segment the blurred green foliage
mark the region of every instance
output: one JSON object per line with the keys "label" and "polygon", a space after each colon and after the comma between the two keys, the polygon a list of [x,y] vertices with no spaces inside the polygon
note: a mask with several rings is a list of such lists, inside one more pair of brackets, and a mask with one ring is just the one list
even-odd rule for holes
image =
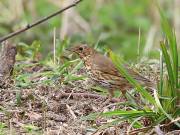
{"label": "blurred green foliage", "polygon": [[[15,75],[16,88],[27,88],[42,84],[50,86],[60,84],[66,84],[74,81],[86,79],[86,76],[81,75],[81,77],[73,74],[82,67],[82,63],[79,59],[71,61],[63,57],[64,50],[69,46],[81,42],[87,42],[96,48],[100,48],[106,51],[108,47],[113,50],[114,61],[116,66],[120,65],[117,58],[119,58],[115,53],[122,56],[126,61],[136,61],[140,54],[140,58],[144,55],[143,50],[149,37],[148,34],[152,26],[156,25],[157,32],[152,42],[153,47],[150,50],[149,54],[145,54],[152,58],[159,58],[159,44],[158,42],[163,39],[160,32],[160,24],[155,24],[159,21],[155,14],[154,10],[156,9],[155,4],[150,0],[141,0],[137,1],[133,0],[104,0],[104,3],[98,5],[97,1],[87,0],[83,0],[76,8],[81,17],[87,21],[90,27],[90,32],[83,34],[77,33],[61,41],[59,32],[62,27],[62,17],[57,16],[40,25],[13,38],[13,42],[17,44],[18,54],[16,58],[18,62],[15,66],[14,77]],[[155,98],[150,95],[124,72],[125,75],[130,82],[134,85],[147,101],[153,104],[156,108],[153,110],[147,106],[143,111],[139,110],[140,106],[135,104],[134,100],[131,98],[133,110],[127,111],[117,111],[104,113],[103,116],[113,116],[116,114],[122,116],[123,120],[131,118],[129,122],[134,124],[134,127],[141,127],[136,118],[140,118],[143,116],[147,116],[152,117],[154,123],[160,123],[166,119],[174,120],[178,114],[179,110],[176,106],[176,91],[179,87],[178,76],[178,53],[176,48],[171,50],[172,55],[168,55],[169,49],[168,47],[172,48],[172,46],[165,47],[165,45],[161,45],[162,52],[164,50],[163,55],[168,69],[168,66],[173,69],[172,72],[168,72],[169,80],[164,79],[162,75],[161,82],[162,85],[159,89],[167,94],[161,93],[157,93]],[[26,1],[24,0],[20,5],[23,7],[16,7],[18,11],[12,10],[12,0],[0,0],[0,38],[11,32],[21,28],[51,14],[59,10],[59,7],[54,5],[51,0]],[[174,33],[169,34],[169,29],[171,30],[169,25],[164,25],[164,32],[169,41],[174,41],[175,37]],[[53,54],[53,32],[55,27],[57,31],[56,48],[55,56]],[[27,132],[32,133],[39,129],[35,126],[30,124],[23,127]],[[31,67],[36,66],[37,68],[43,66],[45,69],[43,72],[33,73]],[[167,10],[168,21],[173,19],[172,11]],[[163,0],[164,4],[161,8],[165,5],[166,9],[172,4],[167,0]],[[19,94],[16,94],[17,105],[21,103]],[[0,123],[0,131],[3,131],[5,127],[5,123]],[[96,86],[95,89],[106,95],[106,92]],[[172,79],[177,80],[173,83],[169,83]],[[168,45],[174,44],[178,47],[176,43],[172,42]],[[70,66],[79,62],[76,66],[72,67]],[[17,0],[14,0],[13,4],[17,4]],[[119,67],[118,69],[123,71],[123,68]],[[33,63],[32,61],[36,61],[38,63]],[[41,61],[41,57],[45,58]],[[172,64],[168,59],[172,60]],[[169,89],[169,93],[165,91]],[[168,114],[172,112],[171,116]],[[143,109],[144,104],[142,106]]]}
{"label": "blurred green foliage", "polygon": [[[101,4],[97,5],[97,1],[83,0],[76,8],[77,10],[84,19],[90,24],[91,32],[82,35],[82,34],[77,33],[70,37],[68,37],[70,40],[70,44],[81,42],[86,42],[91,44],[95,44],[100,39],[99,45],[100,47],[111,48],[115,53],[119,53],[126,60],[132,61],[136,60],[138,55],[137,53],[139,48],[140,55],[142,55],[143,49],[148,37],[147,36],[150,28],[153,23],[153,11],[152,7],[156,5],[150,0],[139,0],[138,2],[133,0],[106,0]],[[0,7],[3,7],[0,16],[0,38],[10,32],[14,31],[23,26],[26,26],[26,24],[34,22],[39,19],[45,17],[50,14],[58,10],[60,8],[54,4],[49,0],[44,0],[32,1],[33,5],[29,6],[30,2],[28,1],[23,1],[22,5],[23,7],[21,15],[17,18],[13,13],[12,15],[10,0],[1,0]],[[39,40],[42,44],[41,49],[46,55],[47,51],[52,50],[53,38],[53,28],[56,27],[58,33],[60,28],[62,27],[61,23],[62,19],[58,16],[56,16],[43,24],[32,29],[18,36],[14,37],[15,43],[22,42],[27,44],[31,44],[35,40]],[[158,51],[154,49],[150,52],[150,56],[159,56]],[[139,28],[141,32],[140,39],[140,47],[138,47],[138,44]],[[166,0],[163,2],[168,4],[170,3]],[[57,38],[61,37],[58,34]]]}

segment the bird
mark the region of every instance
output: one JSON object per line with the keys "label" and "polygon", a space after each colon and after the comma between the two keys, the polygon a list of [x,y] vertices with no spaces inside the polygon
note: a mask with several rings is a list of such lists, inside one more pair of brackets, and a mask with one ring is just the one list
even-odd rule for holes
{"label": "bird", "polygon": [[[121,75],[119,71],[113,63],[111,59],[108,57],[102,54],[86,44],[79,44],[67,49],[68,50],[72,52],[77,54],[83,62],[88,76],[98,85],[107,89],[109,93],[109,100],[111,100],[114,95],[114,91],[116,90],[120,90],[123,96],[125,96],[126,92],[131,89],[133,88],[133,87],[126,78],[122,75]],[[131,69],[126,65],[124,65],[125,68],[130,75],[138,82],[142,85],[146,87],[153,87],[154,85],[155,84],[148,79],[142,76],[138,73]]]}

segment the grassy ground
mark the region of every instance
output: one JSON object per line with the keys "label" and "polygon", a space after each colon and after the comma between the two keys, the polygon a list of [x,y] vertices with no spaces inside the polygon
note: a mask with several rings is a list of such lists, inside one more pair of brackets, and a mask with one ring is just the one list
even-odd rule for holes
{"label": "grassy ground", "polygon": [[[20,68],[18,68],[18,72],[21,72],[16,78],[15,84],[11,88],[1,89],[1,97],[0,102],[1,111],[0,115],[1,121],[0,125],[1,134],[10,134],[17,135],[25,133],[26,134],[64,134],[73,134],[71,135],[80,134],[93,134],[97,129],[101,128],[107,130],[99,130],[99,133],[107,131],[111,134],[115,134],[117,132],[124,133],[131,124],[127,121],[117,125],[116,128],[109,129],[108,127],[114,127],[112,121],[117,120],[118,116],[116,117],[105,118],[100,116],[94,120],[94,118],[86,120],[86,115],[87,116],[93,113],[105,112],[117,110],[129,110],[131,102],[126,102],[122,103],[112,102],[106,106],[102,107],[103,102],[106,100],[106,96],[107,92],[102,91],[98,91],[91,88],[94,84],[89,79],[84,77],[84,80],[72,81],[64,81],[59,75],[55,80],[55,74],[51,78],[44,75],[48,72],[56,73],[50,69],[50,67],[41,65],[41,67],[39,63],[29,63],[24,67],[22,67],[23,64],[21,60],[20,63],[15,66]],[[80,76],[85,75],[83,67],[79,71],[75,71],[74,76]],[[155,79],[155,74],[150,71],[147,72],[151,74],[151,78]],[[132,90],[131,94],[137,93],[133,90]],[[71,71],[72,67],[65,70]],[[146,74],[146,71],[142,71],[142,74]]]}
{"label": "grassy ground", "polygon": [[[60,19],[57,17],[42,25],[14,38],[12,42],[16,44],[18,50],[10,87],[6,88],[0,88],[0,135],[13,134],[40,134],[85,135],[99,135],[104,133],[108,135],[117,134],[123,134],[127,133],[132,134],[140,133],[155,134],[174,134],[171,132],[179,132],[179,111],[179,90],[180,86],[179,81],[179,63],[178,48],[179,48],[174,30],[178,33],[178,29],[172,26],[173,15],[171,6],[173,2],[163,1],[160,5],[161,9],[166,8],[168,12],[161,11],[150,1],[141,0],[140,2],[131,1],[107,0],[97,0],[95,3],[87,0],[82,2],[75,10],[70,12],[70,16],[63,15]],[[108,54],[117,68],[135,88],[129,91],[127,95],[128,101],[118,102],[121,93],[117,91],[112,101],[107,105],[102,107],[108,93],[104,89],[94,85],[92,81],[86,75],[83,64],[75,55],[68,53],[65,49],[77,43],[85,41],[102,53]],[[0,37],[8,33],[22,27],[22,26],[57,10],[62,7],[62,2],[43,0],[27,2],[20,2],[16,1],[14,7],[11,7],[10,1],[1,1],[0,6],[2,10],[0,20]],[[120,58],[128,62],[130,67],[156,83],[157,85],[153,93],[149,93],[136,82],[126,71],[123,67]],[[72,17],[77,18],[82,16],[80,23],[74,26],[68,22],[77,22]],[[70,21],[65,21],[67,17],[71,17]],[[66,35],[64,39],[60,39],[64,33]],[[69,25],[69,30],[62,22]],[[72,14],[77,10],[77,14]],[[17,6],[19,10],[15,10]],[[109,51],[111,48],[113,52]]]}

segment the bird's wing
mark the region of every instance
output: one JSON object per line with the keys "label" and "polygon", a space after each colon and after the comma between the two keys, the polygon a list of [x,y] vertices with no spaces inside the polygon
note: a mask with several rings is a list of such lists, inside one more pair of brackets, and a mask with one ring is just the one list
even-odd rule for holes
{"label": "bird's wing", "polygon": [[95,55],[93,59],[93,69],[96,69],[104,73],[110,74],[111,75],[118,76],[120,75],[118,71],[112,62],[109,58],[103,55],[98,53],[98,54]]}
{"label": "bird's wing", "polygon": [[[110,74],[110,75],[118,77],[124,80],[125,79],[124,75],[123,77],[112,62],[111,59],[101,54],[95,54],[97,55],[93,57],[96,57],[93,60],[93,68],[98,70],[106,74]],[[129,74],[130,75],[135,79],[141,84],[146,85],[151,85],[152,82],[146,78],[142,76],[138,73],[131,69],[126,65],[124,65],[124,67],[127,71]]]}

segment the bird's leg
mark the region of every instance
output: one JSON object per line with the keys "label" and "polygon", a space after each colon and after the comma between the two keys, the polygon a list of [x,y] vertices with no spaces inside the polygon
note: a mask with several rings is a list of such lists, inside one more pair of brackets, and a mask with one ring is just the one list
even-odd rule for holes
{"label": "bird's leg", "polygon": [[121,91],[122,95],[120,98],[120,102],[127,101],[126,92],[127,91],[123,90]]}
{"label": "bird's leg", "polygon": [[109,93],[107,99],[103,102],[102,106],[104,106],[109,103],[110,103],[114,95],[114,91],[112,90],[108,90]]}

